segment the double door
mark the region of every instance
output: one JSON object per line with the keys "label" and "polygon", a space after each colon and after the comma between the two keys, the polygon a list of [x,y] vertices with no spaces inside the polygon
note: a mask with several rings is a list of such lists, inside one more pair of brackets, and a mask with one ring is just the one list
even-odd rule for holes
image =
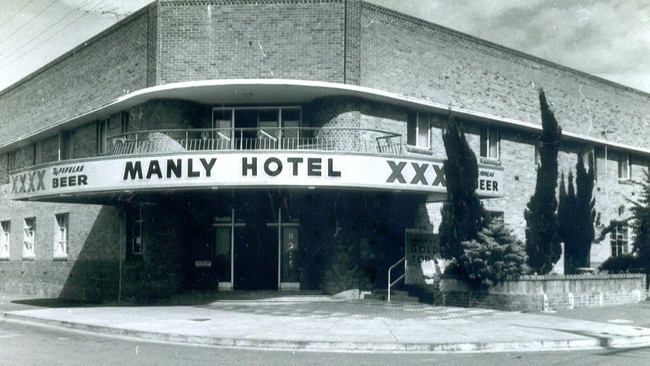
{"label": "double door", "polygon": [[230,217],[216,217],[213,226],[213,260],[214,272],[218,279],[220,289],[227,290],[256,290],[299,289],[299,223],[286,221],[282,219],[282,210],[277,211],[277,220],[270,221],[257,217],[240,220],[236,218],[236,210],[232,209]]}

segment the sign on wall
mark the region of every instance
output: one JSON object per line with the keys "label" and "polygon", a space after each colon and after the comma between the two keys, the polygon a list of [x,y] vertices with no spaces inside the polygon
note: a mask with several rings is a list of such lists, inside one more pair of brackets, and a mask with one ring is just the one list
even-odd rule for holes
{"label": "sign on wall", "polygon": [[438,266],[439,252],[440,246],[439,239],[439,235],[435,234],[430,231],[415,229],[406,229],[405,236],[405,249],[406,261],[405,284],[432,284],[436,276],[441,276],[441,271]]}
{"label": "sign on wall", "polygon": [[[106,192],[163,190],[172,189],[248,187],[300,187],[359,188],[430,193],[446,193],[446,184],[442,161],[437,159],[414,157],[403,158],[395,157],[325,153],[277,152],[240,153],[183,153],[161,156],[125,156],[60,162],[11,175],[10,192],[12,199],[46,199],[52,196],[94,194]],[[484,197],[500,197],[503,193],[503,171],[500,167],[482,166],[479,168],[478,195]]]}

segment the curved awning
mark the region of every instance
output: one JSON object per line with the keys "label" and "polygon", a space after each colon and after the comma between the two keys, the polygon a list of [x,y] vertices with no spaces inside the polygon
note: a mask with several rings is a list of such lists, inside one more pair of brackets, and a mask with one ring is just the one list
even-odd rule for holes
{"label": "curved awning", "polygon": [[[0,146],[0,153],[17,144],[33,141],[50,134],[56,130],[107,118],[116,113],[152,100],[166,99],[183,100],[207,104],[288,104],[308,102],[318,98],[339,96],[359,98],[371,101],[439,113],[453,112],[457,117],[470,119],[479,122],[487,122],[515,129],[541,133],[541,125],[464,109],[426,100],[409,97],[377,89],[345,84],[316,81],[277,79],[228,79],[226,80],[208,80],[173,83],[146,88],[131,92],[102,106],[79,115],[60,121]],[[650,155],[650,150],[580,135],[564,131],[563,136],[568,139],[579,140],[587,143],[613,147]]]}

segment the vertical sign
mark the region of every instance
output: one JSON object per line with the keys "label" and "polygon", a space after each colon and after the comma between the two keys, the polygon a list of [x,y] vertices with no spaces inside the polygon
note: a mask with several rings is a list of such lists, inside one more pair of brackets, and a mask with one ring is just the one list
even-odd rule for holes
{"label": "vertical sign", "polygon": [[281,253],[281,282],[285,283],[288,282],[299,282],[298,261],[299,235],[299,226],[283,224],[282,226]]}

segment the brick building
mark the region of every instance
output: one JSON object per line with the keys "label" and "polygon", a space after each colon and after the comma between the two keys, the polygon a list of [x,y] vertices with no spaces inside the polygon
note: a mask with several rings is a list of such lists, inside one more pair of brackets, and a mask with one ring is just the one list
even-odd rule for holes
{"label": "brick building", "polygon": [[[523,212],[536,184],[536,142],[541,130],[537,89],[543,86],[564,132],[559,164],[565,173],[574,168],[578,154],[594,154],[596,162],[596,205],[599,229],[630,216],[628,198],[637,191],[631,183],[650,163],[650,95],[359,0],[233,1],[159,1],[145,7],[0,93],[0,290],[88,300],[162,295],[189,289],[310,289],[334,292],[351,288],[371,289],[384,286],[388,267],[404,256],[407,233],[437,233],[446,186],[441,169],[445,154],[441,136],[450,109],[466,125],[469,141],[480,158],[479,194],[488,210],[505,221],[522,240],[525,228]],[[613,234],[592,248],[592,266],[630,249],[629,228],[620,223]]]}

